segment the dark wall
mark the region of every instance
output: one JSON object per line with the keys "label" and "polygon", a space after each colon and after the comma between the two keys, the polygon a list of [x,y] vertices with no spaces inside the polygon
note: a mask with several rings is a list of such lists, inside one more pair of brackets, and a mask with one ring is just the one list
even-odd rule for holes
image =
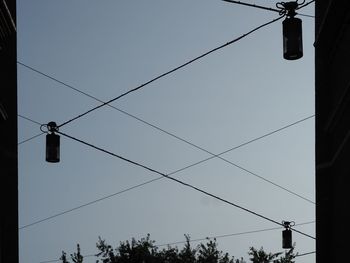
{"label": "dark wall", "polygon": [[0,263],[18,262],[18,179],[17,156],[17,95],[16,34],[16,28],[15,24],[16,18],[16,0],[0,1],[0,88],[0,176],[1,174],[0,191],[1,196],[0,203],[1,210],[0,239]]}
{"label": "dark wall", "polygon": [[316,76],[316,205],[316,248],[317,252],[316,257],[317,263],[342,262],[348,261],[345,256],[348,238],[350,234],[347,221],[348,207],[350,188],[350,72],[350,1],[344,0],[316,0],[315,72]]}

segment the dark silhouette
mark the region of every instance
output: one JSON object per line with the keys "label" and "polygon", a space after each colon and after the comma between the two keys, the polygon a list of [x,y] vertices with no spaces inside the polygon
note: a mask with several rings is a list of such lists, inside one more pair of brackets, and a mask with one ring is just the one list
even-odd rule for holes
{"label": "dark silhouette", "polygon": [[[95,262],[108,263],[246,263],[243,258],[237,259],[218,249],[218,244],[215,238],[211,240],[209,237],[205,243],[201,243],[196,247],[191,247],[189,235],[185,235],[186,241],[184,247],[181,249],[168,245],[165,249],[160,249],[155,245],[155,241],[150,239],[149,233],[146,237],[139,240],[133,238],[129,241],[120,242],[119,246],[114,248],[99,237],[99,239],[96,246],[99,252],[94,255],[89,255],[89,257],[94,256],[98,258]],[[286,252],[283,257],[281,253],[266,253],[261,247],[258,251],[252,246],[247,254],[251,256],[250,261],[254,263],[294,263],[293,259],[298,255],[294,253],[294,246]],[[77,252],[70,255],[72,262],[77,263],[83,263],[83,257],[81,254],[79,243],[77,246]],[[62,263],[71,263],[67,259],[67,254],[63,251],[60,259]]]}
{"label": "dark silhouette", "polygon": [[0,103],[0,155],[1,169],[0,198],[1,208],[3,212],[0,221],[0,263],[8,262],[15,263],[19,261],[18,252],[18,244],[19,240],[18,235],[18,151],[17,146],[18,142],[17,109],[17,51],[16,14],[16,0],[2,0],[0,3],[0,68],[1,80]]}
{"label": "dark silhouette", "polygon": [[315,23],[315,79],[316,133],[316,210],[316,263],[341,262],[348,261],[337,251],[346,251],[348,239],[350,232],[348,225],[348,211],[347,206],[349,198],[350,178],[350,167],[349,163],[350,149],[350,75],[350,1],[318,0],[315,3],[316,18]]}

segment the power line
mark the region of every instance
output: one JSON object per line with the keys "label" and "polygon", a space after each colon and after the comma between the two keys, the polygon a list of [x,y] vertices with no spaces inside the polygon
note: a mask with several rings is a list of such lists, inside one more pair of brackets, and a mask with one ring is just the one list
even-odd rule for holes
{"label": "power line", "polygon": [[[212,236],[208,236],[204,238],[191,239],[190,242],[194,242],[203,241],[209,238],[210,239],[216,239],[229,237],[236,236],[251,234],[264,232],[276,230],[283,229],[283,227],[276,227],[272,228],[267,228],[263,229],[246,231],[242,232],[234,233],[219,235]],[[165,243],[158,245],[155,246],[161,247],[164,246],[182,244],[188,242],[186,241],[176,241],[178,242]],[[309,222],[300,223],[295,225],[295,226],[299,226],[304,225],[315,223],[315,221],[307,221]]]}
{"label": "power line", "polygon": [[[86,96],[91,98],[101,103],[106,103],[101,100],[91,95],[76,88],[71,85],[67,84],[67,83],[60,80],[48,74],[44,73],[43,72],[20,61],[17,61],[17,65],[18,64],[31,70],[32,71],[37,73],[58,83],[71,89]],[[111,107],[113,106],[109,105],[107,106],[111,106]]]}
{"label": "power line", "polygon": [[[22,226],[19,228],[20,230],[49,220],[63,215],[85,207],[99,202],[113,197],[129,191],[143,186],[165,178],[161,175],[160,177],[146,181],[144,182],[122,190],[102,197],[94,200],[75,207],[55,214],[50,216],[33,222]],[[313,117],[314,115],[307,117],[282,127],[266,134],[231,148],[218,154],[206,158],[186,166],[171,172],[167,175],[173,175],[188,169],[217,157],[234,150],[266,137],[270,136],[273,134],[288,128],[302,122],[307,120]],[[307,200],[307,199],[281,186],[277,185],[279,188],[284,189],[288,192]],[[39,123],[35,121],[25,116],[25,119],[34,122]],[[249,173],[254,174],[250,170]],[[18,116],[23,117],[23,114]],[[272,184],[276,185],[273,181]],[[313,201],[309,200],[311,202],[314,203]],[[269,182],[266,178],[265,180]],[[38,135],[42,135],[42,133]],[[259,175],[256,176],[260,177]]]}
{"label": "power line", "polygon": [[187,62],[168,71],[132,89],[128,91],[123,93],[120,95],[89,110],[59,125],[58,128],[59,128],[86,115],[94,111],[115,101],[133,92],[137,91],[142,88],[160,79],[181,69],[210,54],[230,45],[246,37],[256,31],[281,19],[285,16],[281,16],[277,18],[263,24],[240,36],[222,45],[208,51],[203,54],[192,59]]}
{"label": "power line", "polygon": [[[44,218],[22,226],[19,228],[20,230],[43,222],[54,218],[74,211],[79,209],[99,202],[108,199],[126,192],[140,187],[154,182],[165,178],[161,175],[160,177],[150,180],[144,182],[111,194],[102,197],[94,200],[75,207],[55,214],[51,216]],[[173,175],[193,167],[229,152],[244,146],[261,139],[271,135],[275,133],[288,128],[308,119],[312,118],[314,116],[310,116],[295,122],[294,122],[283,127],[251,140],[231,148],[218,154],[211,156],[176,170],[169,173],[168,175]],[[272,182],[272,181],[265,179],[265,181],[270,182],[275,185],[284,190],[292,194],[308,201],[314,203],[314,202],[304,197],[300,196],[300,195]],[[258,176],[259,178],[262,177],[254,173],[244,168],[243,168],[251,174]],[[39,123],[35,121],[25,116],[25,119],[34,122]],[[18,116],[23,117],[23,114]],[[42,135],[42,133],[38,135]]]}
{"label": "power line", "polygon": [[32,140],[33,139],[34,139],[44,134],[45,133],[41,133],[39,134],[38,134],[26,139],[19,142],[18,145],[20,145]]}
{"label": "power line", "polygon": [[[155,126],[140,119],[130,114],[120,110],[108,104],[126,95],[131,92],[143,87],[144,86],[149,84],[154,81],[175,71],[195,61],[213,52],[237,41],[259,29],[278,20],[282,18],[283,16],[280,17],[262,25],[254,29],[238,38],[227,43],[204,54],[180,66],[149,81],[144,84],[121,95],[109,101],[105,102],[102,101],[93,96],[90,95],[77,89],[72,86],[65,83],[57,79],[31,67],[23,63],[18,61],[17,63],[29,69],[55,81],[72,89],[87,96],[96,100],[102,103],[98,106],[70,120],[65,122],[58,127],[60,127],[73,121],[103,106],[107,105],[114,108],[119,111],[124,113],[145,123],[176,138],[213,156],[213,158],[216,157],[254,176],[263,180],[280,188],[309,202],[314,204],[314,202],[269,180],[253,172],[252,172],[245,168],[223,158],[209,151],[186,140],[181,138]],[[37,135],[33,137],[21,142],[22,143],[26,142],[30,140],[39,136]]]}
{"label": "power line", "polygon": [[[251,140],[229,149],[225,151],[218,154],[215,154],[206,149],[191,142],[176,135],[165,130],[138,117],[111,105],[107,105],[120,112],[141,122],[160,131],[181,141],[187,144],[211,155],[211,158],[206,159],[203,161],[207,161],[214,158],[218,158],[225,162],[254,176],[260,179],[294,195],[305,200],[310,203],[315,204],[315,202],[296,193],[288,189],[249,170],[226,159],[220,156],[222,155],[256,141],[264,138],[307,120],[314,117],[316,115],[311,115],[297,121],[289,124],[278,129]],[[22,63],[19,63],[26,67],[52,79],[82,94],[100,102],[102,102],[101,100],[87,93],[83,92],[76,88],[52,77],[33,68]],[[37,137],[41,135],[42,133],[25,140],[19,143],[20,144],[28,141]],[[25,117],[18,115],[24,118],[30,120],[29,118]],[[38,122],[34,121],[32,122],[39,124]]]}
{"label": "power line", "polygon": [[314,0],[312,0],[308,2],[299,6],[297,9],[301,9],[309,5],[314,2],[316,1]]}
{"label": "power line", "polygon": [[[59,131],[56,132],[60,134],[75,141],[79,142],[94,149],[102,152],[122,160],[131,164],[160,175],[170,180],[178,183],[206,195],[218,200],[235,207],[265,220],[276,224],[280,226],[284,226],[283,224],[268,217],[253,211],[249,209],[227,200],[216,195],[208,192],[202,189],[180,180],[165,174],[147,166],[114,153],[102,148],[89,143]],[[294,231],[305,236],[314,239],[316,238],[293,228],[290,228]]]}
{"label": "power line", "polygon": [[[229,44],[233,43],[246,36],[259,29],[280,19],[281,19],[281,17],[276,19],[262,25],[236,39],[208,52],[201,56],[179,67],[174,70],[168,72],[160,76],[164,76],[190,63],[223,47]],[[22,227],[20,229],[31,226],[32,225],[52,218],[69,212],[85,206],[105,199],[112,196],[116,195],[118,193],[116,193],[89,203],[66,211],[47,218]],[[75,88],[63,82],[59,81],[59,80],[41,72],[29,66],[24,64],[25,63],[18,62],[18,64],[22,65],[30,69],[51,79],[71,88],[90,97],[94,98],[94,97],[86,93],[82,92]],[[177,171],[175,172],[178,172],[198,164],[210,159],[211,159],[227,152],[234,149],[230,149],[230,150],[224,152],[218,155],[215,155],[211,153],[213,156],[202,161],[198,162],[195,164],[188,166]],[[140,186],[162,178],[162,177],[146,182],[134,187],[131,187],[129,190],[133,189]],[[159,77],[156,78],[138,87],[137,89],[150,83],[155,80],[161,78]],[[97,107],[101,107],[110,103],[116,99],[114,99],[107,102],[105,102],[99,106]],[[243,169],[251,174],[260,177],[261,179],[264,177],[261,177],[255,174],[244,168]],[[27,141],[40,135],[37,135],[29,139],[25,141]],[[64,124],[66,124],[74,120],[72,119]],[[240,147],[247,144],[248,143],[246,143],[239,146]],[[304,199],[309,201],[313,203],[312,201],[304,198]],[[281,188],[285,190],[286,190],[286,189],[280,186],[279,187]],[[271,181],[264,179],[268,182],[272,182]],[[236,166],[237,167],[242,169],[242,167]],[[84,115],[89,113],[87,111]],[[132,90],[128,92],[129,93],[134,90]],[[251,141],[254,141],[258,139],[255,139]],[[290,193],[294,193],[292,192],[288,190]],[[97,109],[96,107],[92,110]],[[126,95],[128,93],[123,93]],[[266,136],[264,136],[260,137],[262,138]],[[239,147],[234,147],[236,149]],[[271,134],[267,134],[269,135],[265,135],[268,136]],[[83,115],[79,115],[79,116],[83,116]],[[310,118],[312,117],[314,116],[310,116]],[[189,143],[188,141],[185,142]],[[277,186],[279,185],[274,184]],[[300,197],[302,196],[297,195]],[[119,97],[116,98],[120,98],[120,96]]]}
{"label": "power line", "polygon": [[[256,230],[255,230],[233,233],[221,235],[212,236],[208,236],[204,238],[190,239],[189,241],[190,243],[202,241],[209,239],[218,239],[228,237],[238,236],[257,233],[265,232],[269,231],[278,230],[282,228],[283,227],[275,227],[273,228],[268,228]],[[187,242],[187,240],[182,240],[184,241],[179,241],[171,242],[160,244],[155,244],[156,247],[170,246],[174,245],[183,244]],[[52,260],[41,261],[38,263],[48,263],[61,261],[59,259],[56,259]],[[301,224],[296,224],[296,226],[298,226],[310,224],[315,223],[315,221],[308,221],[310,222],[299,223]],[[307,253],[299,254],[297,255],[298,257],[314,253],[316,252],[309,252]],[[85,258],[88,257],[94,257],[97,255],[95,254],[90,254],[82,256]]]}
{"label": "power line", "polygon": [[232,0],[220,0],[222,1],[235,4],[242,5],[255,8],[259,9],[268,10],[266,11],[271,11],[279,13],[281,11],[278,9],[272,8],[258,5],[244,2]]}
{"label": "power line", "polygon": [[[149,84],[154,81],[171,73],[209,54],[217,50],[237,41],[235,41],[231,43],[229,42],[217,49],[210,51],[199,57],[175,69],[163,74],[156,78],[136,88],[125,93],[114,99],[104,103],[93,109],[83,114],[64,123],[59,126],[60,127],[89,113],[103,106],[108,104],[120,98]],[[162,176],[177,182],[194,189],[203,193],[211,196],[215,198],[214,196],[206,192],[205,191],[183,182],[174,178],[169,177],[168,175],[162,174]],[[161,174],[157,171],[127,159],[120,156],[114,155],[114,156],[124,160],[130,162],[135,165],[137,165],[156,173]],[[66,134],[60,132],[60,134],[75,140],[83,143],[97,149],[95,146],[88,144]],[[223,199],[221,200],[238,208],[245,210],[244,208],[229,202]],[[20,144],[37,137],[43,134],[41,133],[20,143]],[[240,39],[248,35],[258,29],[262,27],[261,25],[260,27],[246,34],[239,38]],[[276,21],[280,19],[280,18],[272,21],[268,23],[263,25],[264,26]],[[213,158],[219,156],[208,152],[213,155]],[[266,219],[268,219],[258,214],[254,214]],[[246,208],[246,210],[248,213],[250,211]],[[278,224],[278,222],[269,220]],[[101,147],[99,150],[103,150]],[[216,198],[220,200],[217,196]],[[26,118],[21,116],[19,117]],[[308,236],[312,238],[314,237]],[[111,154],[110,152],[107,153]],[[302,234],[304,233],[299,232]],[[250,212],[255,213],[251,211]]]}
{"label": "power line", "polygon": [[[220,0],[222,1],[234,4],[236,4],[251,7],[264,10],[281,13],[281,9],[279,9],[263,6],[249,3],[233,0]],[[310,4],[316,0],[313,0],[308,3],[300,5],[297,9],[300,9]],[[297,15],[313,18],[315,17],[315,16],[304,14],[298,13]]]}
{"label": "power line", "polygon": [[300,257],[312,254],[315,254],[317,252],[315,251],[311,251],[313,252],[308,252],[296,255],[295,257]]}
{"label": "power line", "polygon": [[[20,145],[27,142],[40,136],[44,133],[42,131],[41,133],[33,136],[29,138],[19,142],[18,145]],[[18,114],[18,116],[29,121],[38,125],[40,125],[42,124],[34,120],[20,114]]]}
{"label": "power line", "polygon": [[154,179],[153,179],[139,184],[122,190],[117,192],[103,197],[92,201],[75,207],[64,211],[53,215],[42,219],[23,226],[19,227],[19,230],[21,230],[40,223],[44,222],[49,220],[63,215],[82,208],[99,202],[110,198],[131,190],[142,186],[153,182],[162,178],[164,177],[159,177]]}
{"label": "power line", "polygon": [[18,114],[18,116],[28,121],[36,124],[40,126],[43,124],[41,123],[40,123],[30,118],[20,114]]}
{"label": "power line", "polygon": [[[266,23],[261,25],[245,34],[237,38],[207,52],[179,66],[167,72],[160,75],[141,85],[122,94],[117,97],[106,102],[101,101],[95,97],[90,95],[67,84],[57,79],[23,63],[17,60],[17,63],[42,75],[53,80],[74,90],[85,95],[102,103],[102,104],[98,106],[93,108],[86,112],[78,116],[59,125],[61,127],[81,117],[82,117],[91,112],[106,105],[113,107],[109,104],[123,97],[132,92],[136,91],[141,88],[153,82],[174,72],[212,53],[229,45],[234,43],[256,31],[261,28],[279,20],[284,17],[282,16],[278,18]],[[266,9],[270,11],[275,11],[279,12],[281,10],[260,6],[253,4],[244,3],[239,1],[227,0],[222,0],[222,1],[255,7]],[[22,144],[35,138],[41,135],[41,133],[30,138],[20,142],[19,144]],[[314,2],[316,0],[313,0],[297,8],[300,9]],[[122,110],[115,108],[117,111],[123,112]],[[132,115],[125,112],[125,113],[131,116]]]}
{"label": "power line", "polygon": [[[251,143],[269,136],[295,125],[314,117],[316,115],[311,115],[273,131],[229,149],[219,154],[215,154],[206,149],[191,142],[187,140],[165,130],[138,117],[116,107],[112,105],[108,104],[106,105],[120,112],[145,124],[166,134],[183,142],[187,144],[211,155],[211,158],[204,159],[205,162],[213,158],[218,158],[225,162],[254,176],[260,179],[294,195],[310,203],[315,204],[315,202],[298,194],[295,192],[288,189],[249,170],[226,159],[220,156],[229,152]],[[105,102],[101,100],[66,83],[36,69],[21,62],[16,62],[19,64],[39,74],[57,82],[65,86],[98,102],[105,103]],[[40,135],[38,135],[23,141],[26,142]],[[203,163],[201,162],[195,164]],[[26,118],[27,120],[30,118]]]}

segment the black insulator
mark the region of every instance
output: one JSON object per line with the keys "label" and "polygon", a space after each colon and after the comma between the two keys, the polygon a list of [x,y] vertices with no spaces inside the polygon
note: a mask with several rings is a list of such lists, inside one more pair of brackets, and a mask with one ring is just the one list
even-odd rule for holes
{"label": "black insulator", "polygon": [[46,160],[47,162],[56,163],[60,161],[60,136],[54,133],[50,133],[46,135]]}
{"label": "black insulator", "polygon": [[282,231],[282,248],[285,249],[291,249],[293,247],[292,244],[292,231],[290,229],[286,229]]}
{"label": "black insulator", "polygon": [[290,60],[295,60],[301,58],[303,55],[302,31],[302,20],[298,18],[292,17],[287,17],[283,22],[283,55],[285,59]]}

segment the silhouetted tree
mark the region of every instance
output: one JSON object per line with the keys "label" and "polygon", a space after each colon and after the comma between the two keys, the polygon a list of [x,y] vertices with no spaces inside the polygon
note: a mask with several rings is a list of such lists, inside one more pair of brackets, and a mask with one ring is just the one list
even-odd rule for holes
{"label": "silhouetted tree", "polygon": [[299,254],[295,254],[294,252],[295,244],[293,244],[293,246],[290,250],[286,251],[284,256],[280,257],[279,259],[274,261],[274,263],[295,263],[294,258]]}
{"label": "silhouetted tree", "polygon": [[254,263],[269,263],[274,261],[278,256],[282,254],[283,253],[273,253],[275,254],[265,252],[262,247],[258,250],[253,247],[251,247],[249,252],[247,253],[251,256],[250,260]]}
{"label": "silhouetted tree", "polygon": [[209,240],[208,238],[208,242],[205,244],[201,243],[198,247],[198,257],[197,262],[200,263],[234,263],[234,258],[230,258],[228,253],[222,253],[224,252],[218,250],[217,245],[216,239],[214,237],[214,240]]}
{"label": "silhouetted tree", "polygon": [[196,253],[197,253],[196,249],[191,248],[190,241],[190,236],[185,234],[186,242],[183,249],[180,251],[179,256],[180,261],[186,263],[195,263],[196,261]]}
{"label": "silhouetted tree", "polygon": [[71,259],[72,259],[74,263],[83,263],[83,257],[80,252],[80,246],[81,245],[77,244],[77,253],[71,254]]}
{"label": "silhouetted tree", "polygon": [[[77,252],[76,252],[72,254],[70,254],[71,258],[74,263],[83,263],[83,257],[80,252],[80,246],[81,245],[77,244]],[[62,260],[62,263],[69,263],[69,261],[67,261],[67,257],[65,252],[63,250],[62,252],[62,256],[61,254],[60,260]]]}
{"label": "silhouetted tree", "polygon": [[66,254],[63,250],[62,252],[62,257],[61,255],[60,260],[62,260],[62,263],[68,263],[66,256]]}
{"label": "silhouetted tree", "polygon": [[[146,237],[139,240],[133,238],[129,241],[120,242],[118,247],[114,248],[99,237],[96,246],[99,252],[95,255],[98,259],[95,263],[247,263],[242,259],[236,259],[228,254],[218,249],[218,245],[216,239],[211,240],[208,238],[206,243],[201,243],[195,248],[191,247],[189,235],[185,235],[186,241],[184,247],[180,250],[176,247],[168,246],[160,251],[155,244],[155,241],[150,239],[149,233]],[[294,247],[290,250],[286,252],[284,256],[281,256],[282,253],[267,253],[261,248],[258,250],[252,247],[251,247],[248,253],[251,256],[250,261],[254,263],[294,263],[293,259],[295,258]],[[75,263],[83,263],[83,257],[81,254],[79,243],[77,246],[77,252],[70,255],[71,260]],[[67,259],[66,253],[62,250],[62,255],[60,259],[62,263],[70,263]]]}
{"label": "silhouetted tree", "polygon": [[271,254],[273,253],[267,253],[262,249],[264,248],[260,248],[260,250],[256,250],[255,248],[251,247],[249,252],[247,253],[251,256],[250,260],[254,263],[271,263],[269,262],[278,263],[294,263],[296,262],[292,260],[298,255],[294,253],[295,245],[294,243],[293,246],[290,250],[286,251],[284,255],[277,259],[281,254],[284,254],[282,252]]}

